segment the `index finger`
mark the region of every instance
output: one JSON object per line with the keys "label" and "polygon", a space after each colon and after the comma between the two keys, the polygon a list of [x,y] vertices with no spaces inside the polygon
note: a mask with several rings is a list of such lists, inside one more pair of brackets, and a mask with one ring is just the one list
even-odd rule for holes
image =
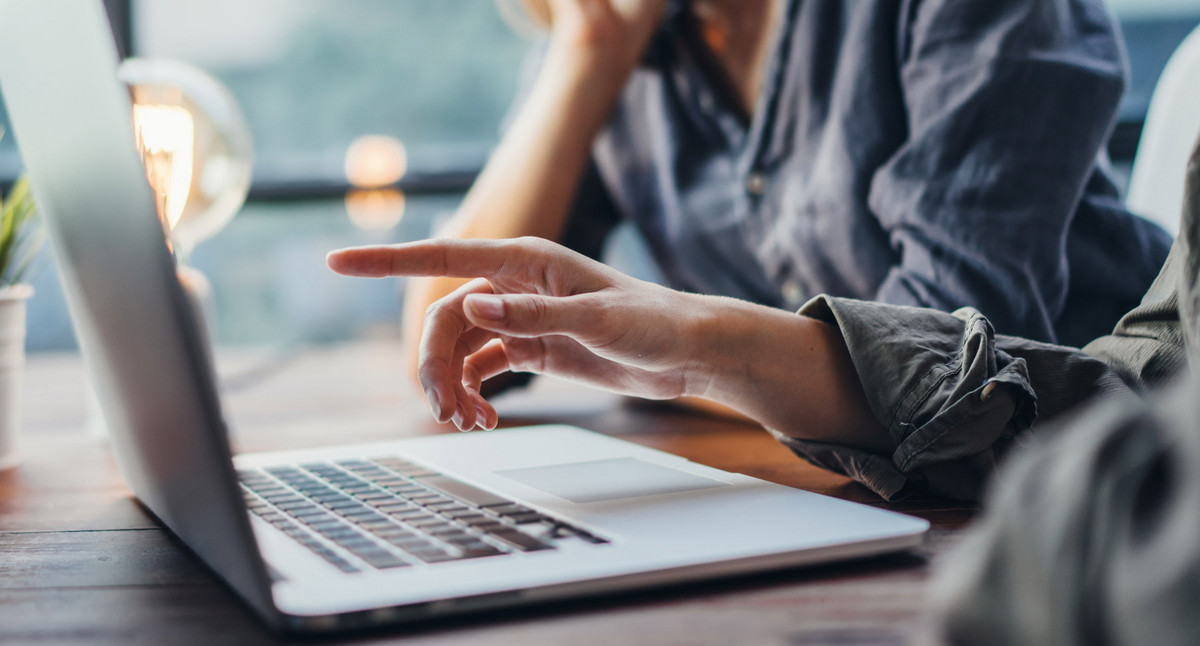
{"label": "index finger", "polygon": [[504,268],[506,259],[510,258],[512,250],[506,251],[501,241],[484,240],[439,239],[392,245],[355,247],[332,251],[327,256],[327,263],[332,270],[343,275],[361,277],[427,276],[469,278],[494,276]]}

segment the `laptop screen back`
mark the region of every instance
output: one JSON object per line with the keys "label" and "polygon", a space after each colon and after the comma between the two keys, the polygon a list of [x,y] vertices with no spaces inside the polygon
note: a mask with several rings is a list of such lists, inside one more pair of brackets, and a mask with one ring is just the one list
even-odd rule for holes
{"label": "laptop screen back", "polygon": [[75,328],[111,434],[113,448],[125,479],[141,501],[261,612],[271,614],[268,577],[257,551],[235,478],[208,357],[188,301],[182,290],[156,213],[154,197],[136,151],[128,90],[116,79],[117,55],[101,0],[0,0],[0,81],[13,130],[41,212],[48,227]]}

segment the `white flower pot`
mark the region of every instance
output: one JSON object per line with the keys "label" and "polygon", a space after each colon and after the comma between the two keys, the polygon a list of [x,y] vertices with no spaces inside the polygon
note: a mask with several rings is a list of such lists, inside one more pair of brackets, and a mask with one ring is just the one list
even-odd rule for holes
{"label": "white flower pot", "polygon": [[26,314],[26,302],[33,294],[33,289],[28,284],[0,287],[0,470],[11,468],[18,463],[17,438],[20,421],[21,384],[25,352]]}

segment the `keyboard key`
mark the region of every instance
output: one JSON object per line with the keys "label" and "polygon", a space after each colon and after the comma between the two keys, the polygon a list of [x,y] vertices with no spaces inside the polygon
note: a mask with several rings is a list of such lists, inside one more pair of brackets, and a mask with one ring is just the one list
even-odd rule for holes
{"label": "keyboard key", "polygon": [[312,519],[330,516],[326,510],[319,506],[310,504],[309,506],[291,511],[291,513],[298,518],[307,519],[313,518]]}
{"label": "keyboard key", "polygon": [[293,502],[275,503],[276,507],[285,511],[292,511],[302,509],[309,509],[318,508],[313,502],[303,499],[299,499]]}
{"label": "keyboard key", "polygon": [[447,528],[430,532],[432,535],[441,540],[448,542],[462,541],[474,537],[458,528]]}
{"label": "keyboard key", "polygon": [[510,501],[495,494],[466,483],[445,476],[437,475],[431,476],[414,477],[418,482],[437,489],[453,497],[478,507],[483,507],[493,505],[510,504]]}
{"label": "keyboard key", "polygon": [[387,537],[384,540],[410,553],[424,549],[436,549],[432,542],[424,538],[413,536],[405,537],[401,536]]}
{"label": "keyboard key", "polygon": [[416,521],[423,521],[429,519],[438,519],[439,517],[421,509],[415,509],[413,510],[404,510],[393,512],[389,512],[390,515],[404,522],[409,523]]}
{"label": "keyboard key", "polygon": [[519,515],[533,512],[534,510],[515,503],[509,502],[503,505],[491,506],[486,510],[492,513],[502,516]]}
{"label": "keyboard key", "polygon": [[424,505],[428,508],[443,514],[447,514],[448,512],[463,511],[470,509],[463,505],[458,501],[452,500],[447,501],[431,503]]}
{"label": "keyboard key", "polygon": [[481,543],[468,547],[460,547],[460,558],[466,559],[500,555],[506,553],[494,547],[485,543]]}
{"label": "keyboard key", "polygon": [[549,545],[539,540],[514,529],[508,529],[488,533],[489,536],[497,538],[523,551],[534,551],[550,549],[554,549],[552,545]]}
{"label": "keyboard key", "polygon": [[444,516],[465,522],[475,519],[493,519],[489,516],[486,516],[476,509],[464,508],[460,509],[440,510],[440,513]]}
{"label": "keyboard key", "polygon": [[448,552],[439,548],[433,547],[425,549],[413,549],[409,550],[414,556],[427,563],[435,563],[450,560],[454,560],[456,557]]}
{"label": "keyboard key", "polygon": [[354,536],[348,536],[343,538],[335,539],[336,543],[354,552],[360,551],[376,547],[376,543],[372,540],[356,533]]}
{"label": "keyboard key", "polygon": [[387,517],[370,511],[366,513],[357,513],[348,515],[345,517],[353,523],[360,524],[378,521],[388,522]]}
{"label": "keyboard key", "polygon": [[334,527],[318,530],[323,535],[336,542],[345,539],[360,536],[357,531],[347,526],[342,525],[338,527]]}
{"label": "keyboard key", "polygon": [[442,526],[450,526],[450,522],[445,519],[435,516],[429,516],[424,518],[412,519],[405,519],[406,524],[416,527],[423,528],[432,528]]}
{"label": "keyboard key", "polygon": [[275,505],[287,504],[288,503],[305,501],[305,498],[291,493],[286,494],[282,494],[264,495],[263,498]]}
{"label": "keyboard key", "polygon": [[386,524],[388,525],[374,527],[369,529],[377,536],[385,539],[396,538],[417,537],[415,534],[393,523]]}
{"label": "keyboard key", "polygon": [[474,529],[481,531],[490,533],[502,529],[512,527],[509,525],[493,520],[486,520],[482,522],[473,522],[463,521]]}
{"label": "keyboard key", "polygon": [[418,510],[418,507],[406,501],[393,499],[388,500],[372,501],[370,504],[380,510],[389,513],[410,510]]}
{"label": "keyboard key", "polygon": [[392,553],[380,549],[357,554],[357,555],[372,566],[379,569],[384,569],[409,566],[410,564]]}

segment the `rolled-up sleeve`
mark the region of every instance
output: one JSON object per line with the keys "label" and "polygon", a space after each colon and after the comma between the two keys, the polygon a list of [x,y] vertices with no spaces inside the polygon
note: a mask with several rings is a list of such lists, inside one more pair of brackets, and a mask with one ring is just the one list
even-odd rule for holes
{"label": "rolled-up sleeve", "polygon": [[1078,0],[915,0],[905,3],[908,18],[899,62],[909,138],[871,180],[869,203],[898,258],[876,293],[876,301],[949,310],[970,305],[984,312],[1001,333],[1055,340],[1055,321],[1062,312],[1068,291],[1067,236],[1071,221],[1111,128],[1124,86],[1123,56],[1112,22],[1101,3]]}
{"label": "rolled-up sleeve", "polygon": [[1200,192],[1200,141],[1189,168],[1183,228],[1159,274],[1137,308],[1125,314],[1111,334],[1095,339],[1081,350],[995,334],[990,323],[977,310],[963,309],[952,313],[821,296],[807,303],[798,313],[832,324],[839,330],[874,415],[885,428],[895,447],[890,454],[875,454],[835,444],[806,441],[776,433],[780,441],[811,462],[854,478],[890,500],[918,490],[968,501],[978,499],[996,463],[1038,424],[1044,424],[1090,400],[1137,400],[1138,394],[1166,385],[1188,370],[1186,328],[1197,339],[1196,312],[1200,310],[1196,275],[1200,275]]}
{"label": "rolled-up sleeve", "polygon": [[876,454],[840,445],[802,440],[779,433],[774,435],[795,453],[817,465],[854,478],[890,501],[914,493],[929,493],[963,500],[978,500],[988,476],[1008,450],[1021,442],[1040,414],[1048,418],[1096,395],[1119,396],[1133,394],[1117,373],[1101,361],[1077,349],[996,335],[990,322],[976,310],[962,309],[950,314],[924,309],[821,296],[806,304],[799,312],[835,326],[841,333],[873,414],[887,430],[894,447],[890,454]]}

